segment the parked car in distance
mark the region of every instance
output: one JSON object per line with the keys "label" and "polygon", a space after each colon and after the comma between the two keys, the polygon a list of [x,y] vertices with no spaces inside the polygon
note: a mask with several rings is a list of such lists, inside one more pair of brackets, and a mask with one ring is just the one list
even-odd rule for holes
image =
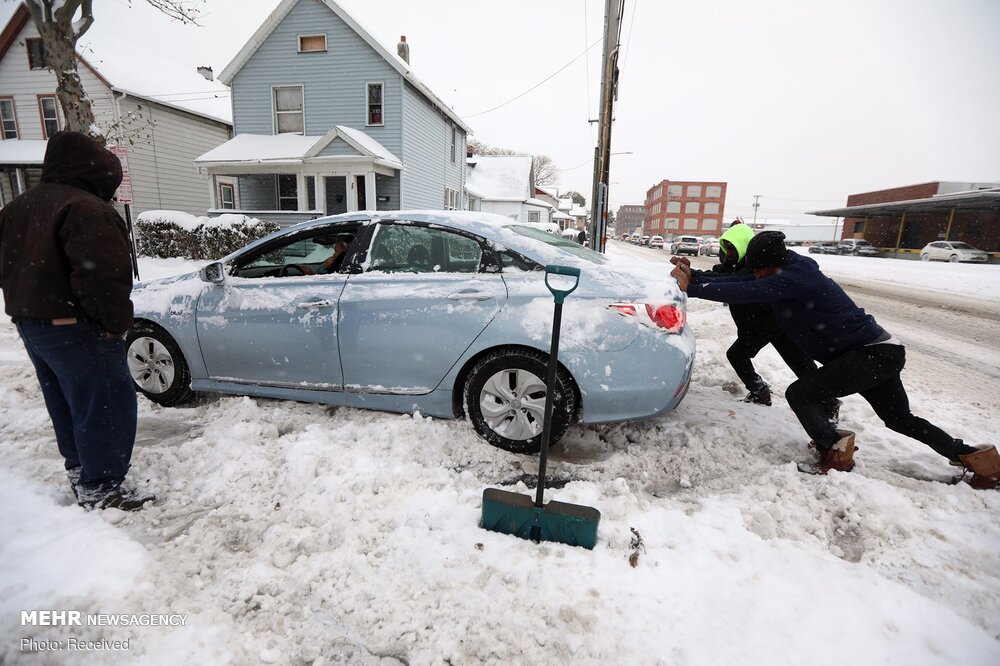
{"label": "parked car in distance", "polygon": [[839,242],[837,248],[837,254],[859,256],[879,256],[879,251],[867,241],[863,239],[844,239]]}
{"label": "parked car in distance", "polygon": [[680,255],[681,254],[688,254],[692,256],[697,256],[700,248],[700,242],[697,236],[679,236],[675,242],[672,249],[672,254]]}
{"label": "parked car in distance", "polygon": [[664,241],[663,236],[655,235],[650,238],[649,243],[649,248],[654,248],[663,249],[664,245]]}
{"label": "parked car in distance", "polygon": [[644,246],[648,246],[649,245],[650,237],[649,235],[643,235],[641,238],[640,244]]}
{"label": "parked car in distance", "polygon": [[711,257],[717,257],[720,250],[720,244],[719,239],[710,237],[702,239],[699,251],[699,254]]}
{"label": "parked car in distance", "polygon": [[[652,280],[570,240],[490,213],[449,211],[350,213],[300,223],[269,235],[193,273],[138,284],[132,293],[136,321],[126,337],[127,363],[137,391],[164,407],[183,403],[197,391],[313,402],[446,418],[468,417],[476,433],[493,445],[516,452],[538,451],[542,433],[552,309],[544,265],[557,264],[580,268],[579,286],[565,302],[552,427],[554,442],[573,423],[601,423],[654,417],[675,408],[686,394],[694,359],[694,334],[686,323],[686,299],[670,276]],[[338,267],[325,268],[337,243],[349,245]]]}
{"label": "parked car in distance", "polygon": [[920,258],[924,261],[939,260],[953,262],[969,262],[984,263],[988,261],[988,253],[973,247],[967,243],[959,241],[935,241],[927,244],[921,251]]}
{"label": "parked car in distance", "polygon": [[838,241],[819,241],[821,242],[816,242],[809,246],[808,251],[809,253],[818,254],[838,254]]}

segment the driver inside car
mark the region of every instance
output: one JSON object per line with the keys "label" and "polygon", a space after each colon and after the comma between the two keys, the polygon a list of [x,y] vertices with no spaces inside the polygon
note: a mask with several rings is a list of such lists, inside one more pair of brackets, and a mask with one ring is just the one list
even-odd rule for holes
{"label": "driver inside car", "polygon": [[348,248],[353,240],[353,236],[343,235],[338,235],[335,240],[333,253],[326,259],[319,266],[315,268],[307,264],[295,264],[295,266],[305,274],[309,275],[318,274],[328,274],[335,273],[340,270],[346,256]]}

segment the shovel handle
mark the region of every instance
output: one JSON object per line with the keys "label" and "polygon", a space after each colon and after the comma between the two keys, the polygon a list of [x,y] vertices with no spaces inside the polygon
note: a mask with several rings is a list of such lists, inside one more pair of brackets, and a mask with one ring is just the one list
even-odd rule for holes
{"label": "shovel handle", "polygon": [[[552,264],[545,266],[545,285],[554,296],[556,304],[562,304],[566,296],[573,292],[578,286],[581,273],[579,268]],[[573,286],[569,289],[557,289],[550,284],[549,279],[550,274],[564,275],[576,277]]]}

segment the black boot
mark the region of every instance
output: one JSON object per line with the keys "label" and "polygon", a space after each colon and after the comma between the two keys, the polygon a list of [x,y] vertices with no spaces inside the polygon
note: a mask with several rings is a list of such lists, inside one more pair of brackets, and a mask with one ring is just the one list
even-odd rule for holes
{"label": "black boot", "polygon": [[767,406],[771,406],[771,394],[768,386],[763,386],[765,387],[750,391],[743,401],[745,402],[763,405]]}
{"label": "black boot", "polygon": [[88,490],[82,486],[78,486],[78,504],[84,508],[93,509],[106,509],[113,508],[125,511],[135,511],[141,509],[146,504],[156,499],[154,495],[140,493],[134,490],[127,490],[120,486],[106,490]]}

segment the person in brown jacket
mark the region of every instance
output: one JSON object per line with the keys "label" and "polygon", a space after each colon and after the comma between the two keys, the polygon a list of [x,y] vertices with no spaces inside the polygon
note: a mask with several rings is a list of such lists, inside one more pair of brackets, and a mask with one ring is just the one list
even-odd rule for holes
{"label": "person in brown jacket", "polygon": [[0,280],[7,314],[12,317],[35,370],[74,494],[82,506],[133,510],[150,499],[121,488],[131,460],[137,425],[137,400],[126,360],[123,336],[133,323],[131,261],[126,225],[110,202],[123,177],[119,159],[93,139],[77,132],[58,132],[48,141],[40,183],[11,201],[0,212]]}

